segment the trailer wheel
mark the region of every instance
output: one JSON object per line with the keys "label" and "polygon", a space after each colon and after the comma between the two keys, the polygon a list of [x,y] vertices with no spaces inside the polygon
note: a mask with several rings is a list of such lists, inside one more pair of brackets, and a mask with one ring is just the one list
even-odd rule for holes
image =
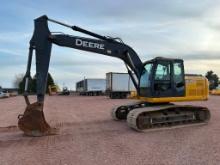
{"label": "trailer wheel", "polygon": [[112,99],[116,99],[117,98],[117,94],[116,93],[112,93]]}
{"label": "trailer wheel", "polygon": [[116,93],[116,97],[114,98],[119,99],[120,99],[121,95],[121,93]]}
{"label": "trailer wheel", "polygon": [[127,98],[127,93],[123,93],[122,98],[125,99]]}

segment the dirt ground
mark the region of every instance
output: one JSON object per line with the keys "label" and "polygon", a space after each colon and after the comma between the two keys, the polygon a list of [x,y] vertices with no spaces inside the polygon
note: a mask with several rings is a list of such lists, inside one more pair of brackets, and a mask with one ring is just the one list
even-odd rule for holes
{"label": "dirt ground", "polygon": [[191,104],[208,106],[211,112],[212,117],[208,125],[180,128],[165,130],[146,132],[142,133],[136,132],[128,127],[124,121],[113,121],[110,115],[110,111],[113,106],[129,102],[134,100],[111,100],[102,96],[89,97],[77,96],[47,96],[46,99],[44,112],[47,120],[51,126],[59,128],[59,135],[43,137],[25,137],[17,127],[17,115],[24,112],[25,104],[23,97],[19,96],[0,100],[0,165],[66,165],[91,165],[95,164],[104,165],[198,165],[218,165],[220,161],[220,96],[211,96],[209,101],[191,103]]}

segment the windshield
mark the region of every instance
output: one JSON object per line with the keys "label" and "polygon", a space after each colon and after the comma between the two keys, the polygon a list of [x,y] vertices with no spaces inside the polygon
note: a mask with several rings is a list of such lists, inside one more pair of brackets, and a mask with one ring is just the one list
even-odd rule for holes
{"label": "windshield", "polygon": [[142,88],[145,87],[143,88],[150,87],[150,77],[153,64],[151,63],[149,63],[145,65],[143,70],[142,73],[140,80],[140,87]]}

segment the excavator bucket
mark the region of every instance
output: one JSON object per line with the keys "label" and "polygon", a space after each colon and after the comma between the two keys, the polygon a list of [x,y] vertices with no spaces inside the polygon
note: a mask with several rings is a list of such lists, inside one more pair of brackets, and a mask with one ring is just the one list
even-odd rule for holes
{"label": "excavator bucket", "polygon": [[34,102],[36,103],[28,104],[26,108],[24,114],[18,116],[18,127],[23,131],[25,135],[30,136],[34,136],[36,137],[41,136],[52,135],[56,134],[56,130],[55,128],[51,128],[49,124],[46,122],[43,111],[43,104],[38,102]]}

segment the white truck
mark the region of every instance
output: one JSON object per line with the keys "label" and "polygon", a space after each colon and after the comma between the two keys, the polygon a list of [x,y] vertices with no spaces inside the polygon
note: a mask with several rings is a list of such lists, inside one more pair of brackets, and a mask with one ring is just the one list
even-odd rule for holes
{"label": "white truck", "polygon": [[10,96],[9,93],[1,92],[0,93],[0,98],[8,98]]}
{"label": "white truck", "polygon": [[76,83],[76,92],[77,92],[81,95],[95,96],[102,95],[105,93],[106,85],[106,79],[97,79],[92,78],[88,79],[84,79]]}
{"label": "white truck", "polygon": [[8,98],[10,96],[8,92],[4,92],[1,86],[0,87],[0,98]]}
{"label": "white truck", "polygon": [[130,94],[131,91],[136,91],[135,87],[128,73],[124,73],[108,72],[110,73],[106,73],[106,92],[108,96],[112,99],[120,99],[127,98],[127,95]]}

